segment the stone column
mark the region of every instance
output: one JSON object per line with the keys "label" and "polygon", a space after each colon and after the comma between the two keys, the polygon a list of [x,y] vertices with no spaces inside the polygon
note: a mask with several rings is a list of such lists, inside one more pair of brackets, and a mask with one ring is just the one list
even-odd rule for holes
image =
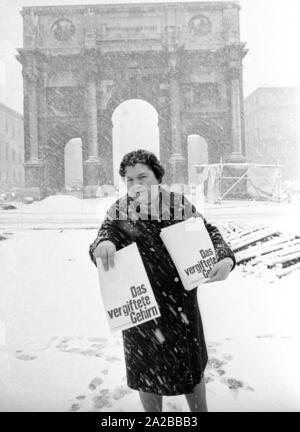
{"label": "stone column", "polygon": [[38,162],[38,111],[37,109],[38,105],[37,86],[37,82],[34,76],[33,78],[28,78],[27,86],[28,88],[28,101],[29,123],[30,147],[30,157],[29,162],[35,163]]}
{"label": "stone column", "polygon": [[48,133],[47,108],[47,97],[46,92],[48,84],[48,66],[47,62],[43,62],[40,66],[39,71],[39,76],[37,89],[38,95],[37,99],[38,103],[38,137],[39,157],[43,162],[43,181],[41,182],[42,194],[45,195],[47,194],[47,180],[46,175],[47,155]]}
{"label": "stone column", "polygon": [[179,78],[179,72],[176,65],[177,61],[176,57],[173,54],[170,58],[169,83],[170,114],[171,118],[171,130],[172,148],[172,152],[169,160],[171,168],[171,178],[173,183],[184,183],[185,173],[185,159],[182,154],[181,139],[181,120],[180,116],[181,112],[181,98]]}
{"label": "stone column", "polygon": [[89,141],[88,150],[88,161],[99,161],[98,154],[98,136],[97,113],[96,88],[96,84],[95,80],[89,80],[87,83],[87,121]]}
{"label": "stone column", "polygon": [[[26,192],[36,198],[40,197],[40,187],[43,181],[42,176],[43,163],[39,158],[38,126],[38,96],[37,87],[38,75],[36,70],[32,67],[23,64],[24,96],[24,116],[24,124],[25,134],[24,138],[29,156],[24,162],[25,174],[25,182]],[[32,63],[35,59],[30,59]]]}
{"label": "stone column", "polygon": [[97,104],[97,66],[95,60],[89,58],[86,64],[87,69],[86,76],[86,100],[87,122],[88,151],[88,159],[84,163],[86,174],[85,176],[87,185],[91,186],[99,184],[99,177],[100,161],[98,153],[98,127]]}
{"label": "stone column", "polygon": [[247,178],[245,177],[235,186],[236,180],[227,177],[234,177],[238,178],[243,176],[246,172],[246,168],[243,164],[245,163],[245,158],[242,153],[242,131],[241,108],[241,84],[240,79],[242,71],[241,66],[241,59],[235,58],[229,62],[228,76],[230,88],[231,102],[231,152],[226,160],[227,162],[241,164],[236,166],[225,166],[223,170],[223,177],[220,186],[220,193],[222,197],[226,192],[226,199],[236,199],[245,198],[247,191]]}
{"label": "stone column", "polygon": [[165,174],[163,178],[163,183],[170,184],[172,183],[171,169],[170,171],[169,167],[169,158],[172,153],[171,127],[170,120],[170,109],[167,96],[165,97],[160,108],[159,113],[158,124],[159,132],[160,154],[160,159],[163,164],[166,168]]}
{"label": "stone column", "polygon": [[112,143],[113,141],[112,136],[113,126],[111,116],[111,112],[103,108],[102,108],[100,112],[100,123],[99,139],[101,143],[101,152],[103,152],[103,156],[101,156],[101,161],[100,184],[114,184],[113,157],[113,148]]}
{"label": "stone column", "polygon": [[238,61],[230,64],[228,73],[230,82],[231,108],[231,139],[232,141],[231,152],[229,156],[229,162],[245,162],[245,159],[242,153],[242,136],[241,113],[241,105],[240,82],[241,66]]}

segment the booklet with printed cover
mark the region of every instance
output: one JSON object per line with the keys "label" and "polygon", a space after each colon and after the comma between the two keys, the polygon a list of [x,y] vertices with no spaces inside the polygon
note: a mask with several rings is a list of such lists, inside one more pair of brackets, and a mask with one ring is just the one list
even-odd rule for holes
{"label": "booklet with printed cover", "polygon": [[214,247],[208,232],[201,217],[191,217],[191,218],[162,229],[160,235],[163,242],[170,255],[182,281],[183,285],[186,290],[191,290],[203,283],[208,279],[210,271],[217,261]]}
{"label": "booklet with printed cover", "polygon": [[115,266],[106,271],[104,269],[100,258],[96,258],[101,293],[108,323],[111,330],[124,330],[141,324],[156,318],[160,317],[160,312],[141,257],[136,243],[134,243],[115,252],[114,259]]}

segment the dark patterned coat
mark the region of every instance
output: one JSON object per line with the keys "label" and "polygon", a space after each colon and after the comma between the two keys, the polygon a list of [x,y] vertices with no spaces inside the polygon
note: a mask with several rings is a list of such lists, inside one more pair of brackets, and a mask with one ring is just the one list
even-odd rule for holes
{"label": "dark patterned coat", "polygon": [[[197,301],[197,288],[187,292],[182,284],[177,271],[159,235],[161,228],[180,222],[178,215],[182,213],[182,220],[194,216],[201,216],[190,202],[183,195],[167,191],[160,186],[159,201],[159,213],[155,220],[147,214],[140,213],[137,221],[132,220],[127,210],[130,206],[131,198],[126,194],[115,202],[107,212],[106,217],[100,228],[96,239],[90,246],[89,252],[92,260],[96,266],[93,252],[99,243],[105,240],[111,240],[115,245],[117,250],[136,242],[161,313],[160,317],[126,330],[122,331],[127,377],[127,383],[130,388],[163,395],[179,395],[193,392],[194,388],[202,379],[208,358],[199,308]],[[218,260],[227,257],[231,257],[235,263],[235,258],[233,253],[222,237],[218,229],[204,220],[205,225],[213,242]]]}

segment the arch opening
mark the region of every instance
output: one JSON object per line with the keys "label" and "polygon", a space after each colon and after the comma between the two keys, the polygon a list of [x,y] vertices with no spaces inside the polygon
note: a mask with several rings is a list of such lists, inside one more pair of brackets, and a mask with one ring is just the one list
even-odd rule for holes
{"label": "arch opening", "polygon": [[113,152],[113,177],[114,185],[125,192],[125,186],[118,173],[121,160],[126,153],[139,149],[144,149],[152,152],[160,159],[159,133],[158,120],[158,114],[155,108],[148,102],[138,99],[131,99],[121,103],[114,111],[112,117],[113,130],[112,134]]}
{"label": "arch opening", "polygon": [[202,136],[198,134],[192,134],[187,137],[188,169],[188,180],[190,184],[197,184],[201,183],[198,172],[199,172],[196,165],[207,164],[208,162],[208,145],[206,139]]}
{"label": "arch opening", "polygon": [[83,184],[83,165],[82,146],[82,142],[81,138],[71,138],[66,144],[64,148],[64,182],[66,191],[70,191],[77,188],[82,190]]}

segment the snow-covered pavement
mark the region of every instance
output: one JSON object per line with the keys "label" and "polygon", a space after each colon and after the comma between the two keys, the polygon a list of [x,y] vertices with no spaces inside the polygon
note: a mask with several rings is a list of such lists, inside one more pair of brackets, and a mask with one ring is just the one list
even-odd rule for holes
{"label": "snow-covered pavement", "polygon": [[[88,199],[83,200],[72,196],[64,195],[57,195],[48,197],[41,201],[31,204],[15,203],[17,210],[0,210],[0,229],[8,231],[13,230],[36,229],[57,229],[61,228],[70,229],[97,228],[109,206],[119,197],[117,196],[110,196],[102,198]],[[246,220],[256,222],[263,222],[283,225],[284,230],[289,227],[300,231],[298,224],[300,212],[300,198],[291,203],[260,202],[250,201],[225,201],[220,204],[215,204],[203,203],[202,199],[195,200],[191,195],[187,197],[195,204],[197,208],[209,221],[214,222],[233,220]]]}
{"label": "snow-covered pavement", "polygon": [[[12,231],[10,237],[0,242],[1,281],[0,318],[2,322],[2,341],[0,327],[0,367],[3,372],[0,377],[0,411],[143,411],[137,393],[126,386],[125,367],[121,334],[111,335],[104,316],[96,269],[89,259],[88,246],[95,237],[97,229],[62,229],[29,230],[20,228]],[[300,406],[300,374],[299,369],[300,351],[299,338],[297,333],[300,323],[298,308],[300,301],[299,272],[272,284],[262,278],[257,279],[237,269],[225,283],[207,284],[198,289],[199,304],[204,324],[209,353],[209,362],[206,373],[208,407],[210,411],[279,411],[297,411]],[[164,397],[164,411],[189,411],[184,396]],[[99,214],[104,214],[109,199],[98,207]],[[285,222],[279,217],[280,224]]]}

